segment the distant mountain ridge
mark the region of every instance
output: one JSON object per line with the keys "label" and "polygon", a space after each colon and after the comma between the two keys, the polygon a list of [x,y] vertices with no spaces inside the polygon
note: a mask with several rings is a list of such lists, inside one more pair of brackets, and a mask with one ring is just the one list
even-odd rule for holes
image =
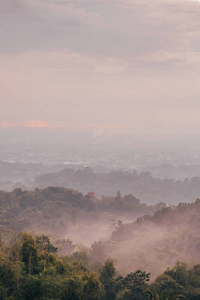
{"label": "distant mountain ridge", "polygon": [[91,168],[87,168],[75,170],[68,168],[58,172],[41,175],[36,177],[32,187],[44,188],[48,186],[60,186],[73,188],[85,193],[92,191],[96,193],[97,197],[101,197],[103,195],[115,195],[119,189],[122,194],[132,194],[149,204],[156,203],[162,201],[169,204],[177,204],[180,202],[191,202],[200,196],[200,177],[196,176],[189,179],[179,180],[164,178],[166,179],[153,178],[151,174],[148,172],[137,173],[136,171],[130,172],[120,171],[113,171],[101,173],[94,172]]}

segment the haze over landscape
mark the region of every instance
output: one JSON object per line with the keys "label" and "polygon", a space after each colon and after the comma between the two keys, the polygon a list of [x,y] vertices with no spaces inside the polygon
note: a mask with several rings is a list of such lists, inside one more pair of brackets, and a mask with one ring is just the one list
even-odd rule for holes
{"label": "haze over landscape", "polygon": [[35,0],[0,0],[0,238],[0,299],[38,300],[42,299],[83,300],[165,300],[179,299],[200,300],[200,237],[199,233],[200,217],[200,124],[199,120],[200,102],[200,1],[194,0]]}

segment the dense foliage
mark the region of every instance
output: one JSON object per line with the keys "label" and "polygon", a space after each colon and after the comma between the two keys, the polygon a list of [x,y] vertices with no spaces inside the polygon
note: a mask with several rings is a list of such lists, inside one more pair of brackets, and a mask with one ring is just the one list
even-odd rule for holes
{"label": "dense foliage", "polygon": [[68,257],[59,257],[55,254],[56,249],[50,242],[48,236],[43,236],[34,238],[30,234],[22,233],[16,239],[14,244],[10,247],[1,247],[0,268],[0,299],[17,299],[21,300],[26,299],[47,299],[86,300],[99,299],[103,294],[103,287],[96,274],[92,272],[80,261],[76,260],[72,260]]}
{"label": "dense foliage", "polygon": [[[25,230],[27,231],[42,232],[50,234],[56,234],[60,238],[65,234],[70,233],[75,227],[78,231],[88,228],[91,235],[91,229],[90,222],[99,229],[99,222],[103,222],[109,226],[110,220],[119,216],[129,216],[133,219],[140,215],[154,212],[158,209],[158,205],[150,206],[140,203],[140,200],[132,195],[128,195],[121,197],[120,192],[114,197],[104,197],[103,201],[96,198],[94,193],[90,192],[85,195],[75,190],[58,187],[49,187],[43,190],[36,188],[35,190],[29,191],[18,188],[11,192],[0,191],[0,222],[1,230],[4,236],[11,237],[14,231],[20,232]],[[94,230],[95,234],[98,230]]]}
{"label": "dense foliage", "polygon": [[[138,269],[149,270],[153,278],[163,272],[165,268],[173,266],[177,260],[198,263],[200,258],[199,218],[200,212],[200,199],[191,204],[181,203],[176,206],[168,206],[161,202],[153,206],[147,206],[131,194],[123,196],[119,191],[115,197],[105,197],[99,201],[91,191],[85,195],[71,189],[55,187],[50,187],[42,190],[38,189],[31,191],[16,189],[12,192],[0,191],[0,226],[2,237],[7,244],[12,244],[17,234],[22,231],[32,232],[37,235],[50,235],[59,255],[72,255],[77,259],[81,259],[86,264],[91,263],[93,270],[97,270],[104,260],[111,257],[117,260],[116,267],[123,275]],[[37,242],[38,247],[45,245],[41,238]],[[46,244],[46,250],[52,245]]]}
{"label": "dense foliage", "polygon": [[19,233],[13,244],[8,247],[1,245],[0,268],[0,299],[5,300],[9,299],[22,300],[40,300],[44,299],[53,300],[116,300],[163,300],[182,299],[195,300],[200,299],[200,265],[195,265],[190,268],[183,262],[178,262],[173,268],[169,268],[156,278],[154,282],[149,283],[150,278],[150,274],[145,271],[137,270],[124,276],[119,275],[115,268],[115,264],[112,259],[108,259],[98,268],[96,272],[91,271],[91,266],[86,266],[81,259],[81,255],[76,259],[74,255],[68,256],[59,256],[56,254],[57,250],[51,243],[48,236],[39,236],[35,237],[27,233]]}

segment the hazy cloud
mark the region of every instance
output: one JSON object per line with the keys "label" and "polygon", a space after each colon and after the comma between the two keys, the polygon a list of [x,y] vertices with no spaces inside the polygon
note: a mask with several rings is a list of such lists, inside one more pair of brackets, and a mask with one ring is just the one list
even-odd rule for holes
{"label": "hazy cloud", "polygon": [[123,55],[164,49],[170,51],[174,51],[181,47],[185,50],[192,48],[198,48],[200,43],[195,40],[199,34],[199,17],[200,3],[189,1],[150,1],[115,1],[45,1],[37,0],[35,1],[14,0],[10,1],[2,1],[0,5],[1,11],[1,31],[0,36],[4,41],[1,45],[1,51],[25,51],[29,49],[69,48],[78,51],[82,51],[93,52],[101,54],[119,54]]}
{"label": "hazy cloud", "polygon": [[112,124],[132,130],[139,133],[154,132],[194,132],[200,129],[198,122],[200,83],[200,65],[200,25],[199,21],[200,11],[200,2],[189,0],[155,0],[151,1],[143,0],[100,0],[75,1],[55,0],[38,0],[34,1],[22,0],[1,0],[0,5],[0,91],[1,102],[0,117],[4,122],[18,123],[33,120],[43,120],[49,124],[77,124],[100,124],[107,126]]}

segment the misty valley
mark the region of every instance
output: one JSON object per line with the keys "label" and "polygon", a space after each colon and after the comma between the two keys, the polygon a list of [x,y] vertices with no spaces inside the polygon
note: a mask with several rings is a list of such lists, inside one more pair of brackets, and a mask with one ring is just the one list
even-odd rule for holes
{"label": "misty valley", "polygon": [[[1,162],[1,185],[5,185],[9,178],[8,190],[0,191],[0,216],[1,240],[0,281],[1,285],[0,294],[0,299],[112,299],[200,299],[200,238],[199,234],[200,218],[200,201],[198,197],[200,190],[200,178],[196,176],[185,180],[155,178],[148,172],[132,172],[116,170],[97,172],[88,167],[80,169],[64,168],[60,166],[47,166],[16,163]],[[16,181],[20,174],[21,183]]]}
{"label": "misty valley", "polygon": [[195,300],[200,299],[200,237],[199,233],[200,219],[200,161],[198,140],[190,138],[193,147],[189,147],[189,140],[138,138],[127,136],[115,137],[102,134],[44,130],[15,128],[8,130],[0,130],[0,252],[0,299],[39,300],[45,299],[90,300],[161,300],[184,299]]}

